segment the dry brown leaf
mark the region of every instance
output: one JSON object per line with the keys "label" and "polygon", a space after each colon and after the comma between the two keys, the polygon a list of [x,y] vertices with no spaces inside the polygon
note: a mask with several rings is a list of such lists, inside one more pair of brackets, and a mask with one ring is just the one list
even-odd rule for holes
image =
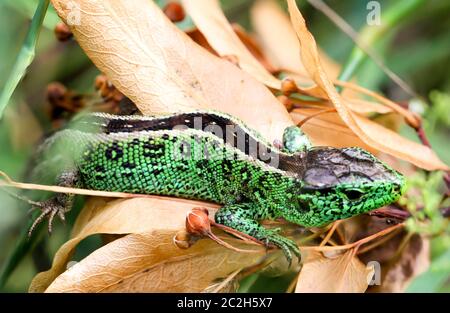
{"label": "dry brown leaf", "polygon": [[238,58],[239,66],[258,80],[268,86],[275,89],[280,89],[282,83],[270,73],[266,69],[251,53],[239,38],[226,18],[222,11],[218,0],[182,0],[183,5],[195,24],[208,41],[208,42],[220,56],[233,55]]}
{"label": "dry brown leaf", "polygon": [[[65,270],[66,265],[79,242],[90,235],[99,233],[112,234],[125,234],[142,231],[143,232],[151,230],[154,225],[155,219],[152,214],[159,212],[158,208],[166,205],[170,207],[171,201],[161,197],[151,198],[135,198],[127,200],[118,200],[107,202],[105,199],[96,197],[89,200],[79,215],[72,231],[72,238],[63,245],[60,248],[55,255],[51,269],[45,272],[39,273],[33,280],[30,287],[30,291],[35,292],[43,292],[53,280]],[[183,223],[179,219],[173,218],[169,218],[173,213],[173,209],[168,208],[163,210],[159,214],[169,214],[166,219],[160,219],[162,229],[166,228],[179,229],[183,228]],[[176,206],[180,212],[187,212],[197,205],[184,200],[176,199],[176,201],[180,201]],[[199,204],[204,204],[201,202],[195,202]]]}
{"label": "dry brown leaf", "polygon": [[[283,69],[304,76],[299,80],[305,83],[313,83],[310,78],[301,60],[298,56],[300,52],[300,47],[294,30],[289,18],[275,1],[271,0],[260,0],[255,2],[251,10],[251,16],[252,24],[262,43],[264,50],[271,61],[278,67]],[[331,78],[337,77],[340,71],[340,66],[319,49],[319,53],[325,69]]]}
{"label": "dry brown leaf", "polygon": [[[160,262],[166,262],[173,257],[181,257],[190,253],[191,249],[184,250],[177,248],[172,241],[174,234],[185,227],[185,216],[192,208],[200,206],[208,207],[212,216],[219,206],[203,202],[154,196],[150,198],[136,198],[124,200],[118,200],[107,202],[101,198],[92,198],[81,212],[73,229],[72,238],[60,247],[54,258],[53,264],[50,270],[38,274],[33,280],[30,287],[30,292],[43,292],[62,273],[66,270],[66,266],[79,242],[90,235],[97,234],[144,234],[140,252],[148,257],[153,255],[154,265]],[[236,261],[236,266],[251,265],[254,260],[264,254],[263,250],[261,254],[248,254],[238,253],[229,257],[239,258],[240,262]],[[228,255],[228,250],[211,241],[211,243],[202,243],[208,247],[212,247],[215,253]],[[160,244],[164,245],[164,249],[155,246],[158,252],[149,248],[145,240],[156,240],[160,237]],[[107,245],[112,249],[106,248],[97,253],[105,253],[109,256],[112,252],[121,254],[121,250],[114,250],[113,242]],[[127,268],[112,266],[110,270],[126,271]],[[92,265],[92,268],[84,269],[90,273],[95,271],[97,267],[89,263],[82,263]],[[142,264],[149,267],[148,260]],[[202,250],[206,254],[210,253],[206,250]],[[237,269],[233,267],[230,272]],[[120,263],[119,258],[115,261]],[[72,282],[76,284],[77,280]],[[95,288],[95,285],[90,287]]]}
{"label": "dry brown leaf", "polygon": [[311,33],[307,29],[305,21],[296,5],[295,0],[288,0],[289,12],[301,46],[301,57],[307,71],[314,81],[328,96],[342,119],[354,133],[368,145],[376,149],[410,162],[419,167],[429,170],[448,170],[448,168],[431,149],[423,145],[411,141],[401,136],[396,133],[377,124],[368,119],[355,114],[348,109],[326,74],[321,64],[315,41]]}
{"label": "dry brown leaf", "polygon": [[375,260],[379,262],[381,271],[379,284],[370,287],[369,292],[404,292],[407,287],[413,279],[428,269],[430,262],[430,240],[417,234],[411,237],[406,245],[401,249],[402,243],[405,238],[405,233],[401,233],[381,246],[362,256],[365,260]]}
{"label": "dry brown leaf", "polygon": [[124,0],[96,1],[80,0],[51,0],[60,17],[65,21],[70,13],[74,3],[80,8],[80,24],[70,26],[79,44],[96,65],[120,91],[134,101],[140,110],[145,114],[180,111],[195,108],[208,108],[226,112],[240,118],[250,126],[258,131],[270,141],[281,139],[285,127],[292,125],[292,121],[282,104],[276,99],[266,87],[251,76],[234,65],[213,55],[195,43],[169,20],[153,1],[143,0],[128,1]]}
{"label": "dry brown leaf", "polygon": [[309,253],[301,270],[296,287],[295,292],[299,293],[304,292],[355,292],[362,293],[368,288],[368,278],[373,270],[367,268],[355,255],[355,251],[352,249],[340,255],[330,258],[325,257],[322,253],[313,251]]}
{"label": "dry brown leaf", "polygon": [[212,54],[218,56],[218,55],[215,50],[211,47],[206,39],[202,33],[196,27],[186,31],[186,34],[196,43],[204,48]]}
{"label": "dry brown leaf", "polygon": [[[271,88],[281,90],[281,81],[270,73],[252,54],[242,42],[229,23],[220,7],[220,3],[216,0],[182,0],[184,6],[198,28],[202,33],[210,46],[215,52],[221,56],[236,56],[240,67],[259,81]],[[308,95],[321,98],[327,97],[321,88],[313,87],[300,88],[301,92]],[[305,80],[300,74],[293,74],[292,76],[298,81]],[[309,86],[313,82],[307,77],[306,81]]]}
{"label": "dry brown leaf", "polygon": [[229,274],[252,264],[256,264],[263,254],[250,254],[240,253],[228,250],[207,239],[201,240],[187,250],[181,250],[172,243],[173,232],[152,232],[151,233],[131,234],[114,241],[100,248],[62,274],[47,288],[46,292],[201,292],[220,279],[226,278]]}
{"label": "dry brown leaf", "polygon": [[[315,146],[323,146],[346,147],[356,146],[361,147],[369,151],[376,153],[377,151],[364,143],[361,139],[354,134],[342,120],[337,113],[326,113],[318,116],[310,120],[303,125],[302,128],[308,135]],[[323,108],[300,108],[292,111],[291,115],[295,123],[297,124],[307,117],[323,110]]]}
{"label": "dry brown leaf", "polygon": [[372,113],[384,114],[391,113],[394,111],[390,108],[375,102],[360,99],[343,97],[346,105],[351,111],[364,115]]}
{"label": "dry brown leaf", "polygon": [[[220,4],[217,0],[183,0],[184,6],[203,36],[195,36],[198,42],[205,46],[208,50],[212,49],[221,56],[236,55],[240,67],[267,86],[279,90],[281,86],[281,81],[270,73],[263,64],[267,63],[260,53],[252,53],[255,49],[249,43],[249,38],[239,27],[230,25],[221,9]],[[301,66],[300,73],[303,66],[298,61],[299,44],[289,19],[273,1],[262,1],[255,5],[254,12],[256,21],[264,20],[262,32],[275,48],[284,57],[283,53],[290,54],[289,61],[296,66]],[[382,114],[393,111],[384,105],[359,99],[345,98],[350,109],[363,114],[376,112]],[[301,93],[321,98],[327,98],[327,94],[320,88],[314,86],[300,88]],[[310,78],[306,80],[298,73],[289,75],[296,80],[310,85],[314,83]],[[319,52],[333,71],[334,76],[339,69],[323,54]],[[268,19],[273,17],[275,22],[267,23]],[[280,36],[279,34],[287,34],[287,36]],[[284,48],[280,49],[287,40]],[[273,36],[276,31],[278,36]],[[277,41],[282,41],[280,45]]]}
{"label": "dry brown leaf", "polygon": [[391,111],[395,112],[404,117],[407,122],[411,125],[417,127],[420,123],[419,117],[412,112],[402,107],[398,104],[374,92],[363,87],[350,82],[335,81],[334,83],[338,86],[346,87],[343,92],[342,98],[347,101],[348,100],[354,101],[356,97],[350,97],[345,95],[346,91],[350,91],[354,94],[359,94],[367,96],[379,101],[378,105],[383,106]]}
{"label": "dry brown leaf", "polygon": [[[240,25],[236,24],[231,24],[233,30],[245,46],[249,51],[270,73],[278,71],[266,58],[262,52],[258,44]],[[200,32],[198,28],[195,27],[186,31],[186,34],[195,42],[207,50],[211,53],[218,56],[218,54],[211,46],[208,42],[204,35]],[[230,56],[225,56],[226,58]]]}
{"label": "dry brown leaf", "polygon": [[271,63],[266,57],[261,48],[258,42],[242,27],[236,23],[232,23],[232,27],[234,31],[240,40],[254,57],[271,73],[275,73],[279,71],[278,69],[274,67]]}

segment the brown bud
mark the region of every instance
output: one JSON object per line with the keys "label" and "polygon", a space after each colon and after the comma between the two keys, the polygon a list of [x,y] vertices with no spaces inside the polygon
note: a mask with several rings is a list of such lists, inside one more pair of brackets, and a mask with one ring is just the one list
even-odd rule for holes
{"label": "brown bud", "polygon": [[209,219],[208,214],[209,214],[207,209],[203,207],[193,208],[186,216],[186,229],[188,233],[195,235],[199,235],[206,236],[211,233],[211,223]]}
{"label": "brown bud", "polygon": [[115,87],[107,78],[105,75],[102,74],[97,76],[94,83],[95,89],[99,91],[101,97],[106,101],[111,101],[114,103],[119,103],[124,97],[124,95],[118,90]]}
{"label": "brown bud", "polygon": [[73,34],[68,25],[62,22],[59,22],[55,27],[54,32],[57,39],[62,42],[66,41],[72,38],[73,36]]}
{"label": "brown bud", "polygon": [[408,116],[405,116],[405,122],[411,127],[417,130],[418,129],[420,128],[422,124],[422,120],[420,115],[414,112],[411,112],[412,118]]}
{"label": "brown bud", "polygon": [[52,104],[52,105],[57,106],[63,101],[67,92],[67,88],[62,84],[58,82],[52,82],[47,86],[46,95],[47,100]]}
{"label": "brown bud", "polygon": [[176,2],[169,2],[164,8],[163,10],[166,16],[173,22],[181,22],[185,17],[185,12],[183,6]]}
{"label": "brown bud", "polygon": [[80,111],[86,105],[83,95],[75,93],[74,91],[68,89],[62,84],[57,82],[53,82],[47,86],[46,95],[47,100],[50,105],[47,110],[50,118],[54,121],[76,112]]}
{"label": "brown bud", "polygon": [[281,91],[282,91],[284,95],[289,96],[289,95],[298,91],[298,88],[294,79],[288,77],[284,79],[283,80],[281,84]]}
{"label": "brown bud", "polygon": [[95,78],[94,86],[96,90],[99,90],[107,86],[108,82],[108,81],[105,75],[101,74]]}

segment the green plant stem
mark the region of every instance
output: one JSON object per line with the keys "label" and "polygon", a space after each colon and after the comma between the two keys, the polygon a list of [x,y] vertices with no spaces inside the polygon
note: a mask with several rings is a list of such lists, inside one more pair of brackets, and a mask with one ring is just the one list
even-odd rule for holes
{"label": "green plant stem", "polygon": [[[4,2],[1,4],[10,9],[27,18],[31,19],[35,12],[35,3],[38,1],[22,0],[1,0]],[[43,26],[47,29],[53,31],[56,25],[60,20],[60,19],[54,10],[50,9],[46,11],[46,16],[43,22]]]}
{"label": "green plant stem", "polygon": [[0,95],[0,119],[2,116],[5,108],[18,84],[25,74],[28,67],[34,58],[35,54],[35,48],[45,15],[49,4],[49,0],[40,0],[28,31],[24,42],[11,72]]}
{"label": "green plant stem", "polygon": [[[376,43],[379,38],[383,36],[393,28],[406,20],[408,16],[415,12],[420,6],[426,2],[425,0],[404,0],[396,2],[385,11],[381,11],[382,23],[380,26],[367,26],[360,32],[359,40],[364,46],[369,47]],[[356,72],[360,66],[367,58],[367,54],[362,49],[355,45],[338,78],[341,81],[348,81]]]}

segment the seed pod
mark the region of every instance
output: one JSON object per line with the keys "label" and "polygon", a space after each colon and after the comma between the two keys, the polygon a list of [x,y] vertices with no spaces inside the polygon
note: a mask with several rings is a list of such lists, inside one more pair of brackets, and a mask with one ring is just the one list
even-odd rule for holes
{"label": "seed pod", "polygon": [[183,21],[185,17],[185,12],[183,6],[176,2],[170,2],[165,6],[163,10],[166,16],[174,23]]}
{"label": "seed pod", "polygon": [[289,95],[298,91],[298,88],[294,79],[288,77],[284,79],[283,80],[281,84],[281,91],[282,91],[284,95],[289,96]]}
{"label": "seed pod", "polygon": [[186,229],[188,233],[195,235],[207,236],[211,234],[211,223],[209,219],[208,214],[209,214],[207,209],[203,207],[198,207],[193,209],[186,215]]}
{"label": "seed pod", "polygon": [[100,95],[105,101],[105,102],[110,101],[117,104],[118,103],[124,98],[124,95],[118,90],[115,87],[107,78],[105,75],[102,74],[97,76],[94,83],[95,89],[99,91]]}
{"label": "seed pod", "polygon": [[62,117],[68,113],[70,114],[78,112],[86,105],[84,96],[73,91],[68,89],[62,84],[58,82],[52,82],[47,86],[46,93],[46,98],[50,105],[48,109],[48,113],[50,118],[54,121]]}

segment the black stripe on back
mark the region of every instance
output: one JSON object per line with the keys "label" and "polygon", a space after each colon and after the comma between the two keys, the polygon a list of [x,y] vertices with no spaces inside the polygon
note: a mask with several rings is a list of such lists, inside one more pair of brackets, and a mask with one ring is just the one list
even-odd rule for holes
{"label": "black stripe on back", "polygon": [[[250,155],[265,163],[271,163],[271,158],[266,155],[271,154],[272,150],[263,143],[258,144],[258,140],[248,133],[237,123],[229,118],[211,113],[193,112],[189,113],[180,113],[180,114],[145,120],[131,119],[110,119],[104,130],[107,133],[146,131],[154,131],[172,129],[179,127],[202,130],[213,134],[233,147],[238,149],[247,155]],[[261,155],[265,152],[267,154]]]}

